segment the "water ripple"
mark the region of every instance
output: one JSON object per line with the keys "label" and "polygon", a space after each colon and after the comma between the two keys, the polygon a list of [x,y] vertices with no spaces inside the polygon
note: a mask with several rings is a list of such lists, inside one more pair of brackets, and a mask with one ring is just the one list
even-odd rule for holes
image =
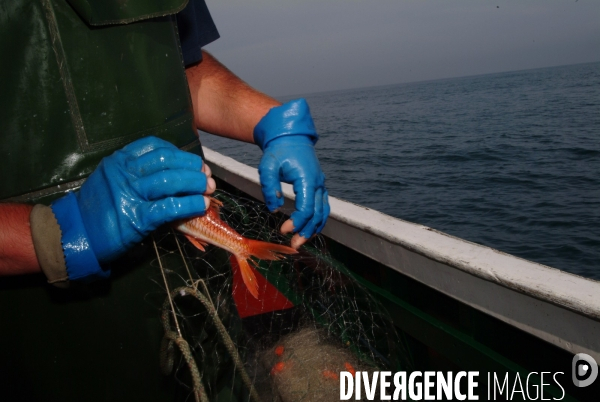
{"label": "water ripple", "polygon": [[[591,278],[600,278],[600,63],[588,64],[401,85],[307,95],[321,137],[317,150],[325,172],[330,194],[400,218],[415,222],[528,259]],[[203,143],[255,167],[260,153],[251,145],[231,145],[231,141],[204,136]]]}

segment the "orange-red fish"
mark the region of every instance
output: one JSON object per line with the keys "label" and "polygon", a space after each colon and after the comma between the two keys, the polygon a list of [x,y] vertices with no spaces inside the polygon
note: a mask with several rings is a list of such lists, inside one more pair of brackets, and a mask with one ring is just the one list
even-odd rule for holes
{"label": "orange-red fish", "polygon": [[344,367],[345,365],[346,371],[350,372],[350,374],[354,377],[356,372],[354,368],[349,362],[345,362]]}
{"label": "orange-red fish", "polygon": [[286,363],[284,362],[277,362],[272,368],[270,374],[272,375],[276,375],[282,372],[286,367]]}
{"label": "orange-red fish", "polygon": [[338,380],[339,378],[339,376],[335,373],[329,370],[324,370],[322,373],[323,377],[327,379]]}
{"label": "orange-red fish", "polygon": [[226,250],[233,254],[236,258],[240,268],[243,280],[249,291],[258,300],[258,287],[255,276],[249,265],[249,261],[256,265],[251,256],[265,260],[281,260],[284,254],[296,254],[296,250],[287,246],[245,238],[224,222],[220,217],[220,207],[224,204],[211,197],[211,203],[205,215],[176,223],[175,227],[186,235],[192,244],[202,251],[207,244],[211,244]]}
{"label": "orange-red fish", "polygon": [[275,350],[275,354],[278,356],[282,356],[284,352],[284,347],[282,345],[278,345],[280,346],[277,346]]}

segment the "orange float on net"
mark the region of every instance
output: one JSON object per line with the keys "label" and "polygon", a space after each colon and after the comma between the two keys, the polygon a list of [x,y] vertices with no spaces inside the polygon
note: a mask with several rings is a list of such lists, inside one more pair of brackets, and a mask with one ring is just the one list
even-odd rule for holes
{"label": "orange float on net", "polygon": [[355,376],[355,372],[356,372],[352,365],[348,362],[345,362],[344,367],[345,365],[346,370],[351,373],[352,376]]}
{"label": "orange float on net", "polygon": [[335,373],[329,370],[324,370],[322,373],[325,378],[329,379],[338,380],[339,378],[339,376]]}
{"label": "orange float on net", "polygon": [[284,370],[286,366],[284,362],[277,362],[272,368],[270,374],[273,375],[279,374],[280,372]]}
{"label": "orange float on net", "polygon": [[282,356],[284,352],[284,347],[280,345],[275,348],[275,354],[278,356]]}

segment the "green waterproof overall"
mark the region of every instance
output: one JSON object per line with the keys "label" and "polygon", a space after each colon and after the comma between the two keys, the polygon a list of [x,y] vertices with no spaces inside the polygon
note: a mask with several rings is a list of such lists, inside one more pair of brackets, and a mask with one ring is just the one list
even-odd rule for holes
{"label": "green waterproof overall", "polygon": [[[158,136],[192,152],[201,153],[193,123],[193,112],[179,44],[175,14],[185,6],[187,0],[10,0],[0,5],[0,137],[0,178],[0,201],[7,202],[46,203],[81,185],[101,159],[130,142],[146,135]],[[174,400],[178,392],[174,383],[160,374],[158,353],[162,333],[157,302],[151,298],[162,289],[148,278],[156,278],[157,268],[149,265],[153,248],[141,247],[113,265],[112,276],[108,281],[70,290],[56,289],[45,283],[44,276],[36,275],[0,279],[0,401],[157,401]]]}

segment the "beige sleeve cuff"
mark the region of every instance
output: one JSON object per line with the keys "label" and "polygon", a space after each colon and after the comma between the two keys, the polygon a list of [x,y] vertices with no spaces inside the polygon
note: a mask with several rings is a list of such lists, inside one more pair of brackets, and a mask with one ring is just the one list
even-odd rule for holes
{"label": "beige sleeve cuff", "polygon": [[30,218],[31,232],[35,251],[42,270],[48,279],[48,283],[52,284],[60,288],[65,288],[69,287],[69,281],[66,269],[66,265],[61,242],[62,232],[51,208],[37,203],[31,211]]}

